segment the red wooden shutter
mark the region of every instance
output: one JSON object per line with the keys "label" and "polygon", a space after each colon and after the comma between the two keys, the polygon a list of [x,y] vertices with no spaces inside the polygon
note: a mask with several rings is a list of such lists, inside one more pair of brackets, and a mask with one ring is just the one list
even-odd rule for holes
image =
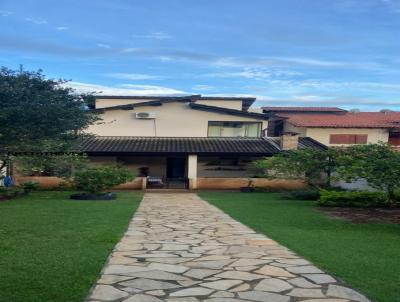
{"label": "red wooden shutter", "polygon": [[357,134],[359,135],[355,135],[355,144],[365,144],[367,143],[368,135],[366,134],[361,134],[363,135]]}
{"label": "red wooden shutter", "polygon": [[367,141],[368,135],[364,134],[331,134],[330,137],[330,144],[363,144],[367,143]]}

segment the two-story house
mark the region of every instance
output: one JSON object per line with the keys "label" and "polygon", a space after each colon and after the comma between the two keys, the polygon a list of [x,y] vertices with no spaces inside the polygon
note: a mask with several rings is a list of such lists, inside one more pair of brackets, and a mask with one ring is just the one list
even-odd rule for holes
{"label": "two-story house", "polygon": [[[252,165],[253,160],[279,153],[282,149],[305,148],[325,148],[325,146],[309,138],[283,134],[278,140],[265,138],[263,134],[268,125],[270,114],[256,113],[248,110],[255,100],[254,98],[218,97],[204,97],[196,95],[180,97],[106,96],[97,97],[94,110],[100,111],[101,122],[90,127],[88,131],[96,136],[83,142],[82,151],[86,152],[94,164],[115,163],[121,164],[137,173],[138,177],[135,182],[127,185],[131,188],[160,187],[181,184],[193,189],[229,188],[234,189],[248,184],[249,180],[257,174]],[[254,179],[255,183],[267,182],[269,180]],[[296,182],[288,183],[284,185],[299,186]]]}
{"label": "two-story house", "polygon": [[351,112],[335,107],[263,107],[263,112],[268,115],[275,115],[275,119],[268,124],[267,136],[272,137],[279,136],[283,133],[288,132],[298,133],[301,136],[306,136],[314,139],[328,146],[345,146],[353,144],[360,144],[384,142],[400,148],[400,112],[387,111],[379,112]]}

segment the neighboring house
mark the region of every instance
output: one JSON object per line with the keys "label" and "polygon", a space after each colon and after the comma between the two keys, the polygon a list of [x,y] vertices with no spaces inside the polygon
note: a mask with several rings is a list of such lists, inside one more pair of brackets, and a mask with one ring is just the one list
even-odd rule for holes
{"label": "neighboring house", "polygon": [[348,112],[342,109],[334,107],[263,107],[263,112],[269,115],[274,114],[276,118],[270,118],[270,121],[267,132],[267,136],[274,137],[287,132],[297,133],[301,136],[306,136],[314,139],[328,146],[344,146],[354,144],[360,144],[385,142],[400,148],[400,112]]}
{"label": "neighboring house", "polygon": [[[161,186],[185,184],[191,188],[230,188],[235,189],[248,184],[248,178],[254,177],[256,173],[251,164],[254,160],[273,155],[284,149],[303,148],[312,148],[325,149],[326,147],[312,139],[305,137],[299,138],[295,134],[284,135],[279,139],[269,139],[263,137],[264,130],[268,127],[268,119],[272,114],[255,113],[248,110],[255,100],[254,98],[216,97],[189,96],[184,97],[101,96],[96,99],[95,110],[99,111],[103,120],[99,123],[90,127],[87,131],[97,136],[85,140],[82,144],[82,151],[86,152],[93,163],[97,164],[112,163],[120,163],[142,176],[131,187]],[[264,179],[253,179],[258,184],[269,182]],[[300,182],[291,182],[291,186],[300,186]]]}

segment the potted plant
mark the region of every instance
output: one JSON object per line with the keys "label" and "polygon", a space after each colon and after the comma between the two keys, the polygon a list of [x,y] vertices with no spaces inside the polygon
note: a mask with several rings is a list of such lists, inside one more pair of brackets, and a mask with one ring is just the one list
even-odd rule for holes
{"label": "potted plant", "polygon": [[116,194],[111,192],[106,191],[116,186],[133,180],[134,176],[132,172],[126,169],[117,167],[103,166],[104,167],[89,168],[75,172],[73,181],[76,189],[83,191],[83,193],[74,194],[70,196],[71,199],[82,200],[111,200],[116,199]]}

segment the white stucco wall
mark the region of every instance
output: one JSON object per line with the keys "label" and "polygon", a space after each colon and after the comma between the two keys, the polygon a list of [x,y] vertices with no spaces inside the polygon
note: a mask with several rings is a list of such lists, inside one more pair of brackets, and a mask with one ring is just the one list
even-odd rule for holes
{"label": "white stucco wall", "polygon": [[[153,106],[139,107],[133,110],[112,110],[106,111],[100,117],[104,119],[96,124],[89,127],[86,131],[95,135],[106,136],[142,136],[187,137],[207,137],[208,121],[234,121],[263,122],[262,129],[267,128],[267,121],[253,118],[229,115],[228,114],[216,113],[191,109],[188,104],[184,103],[173,102],[164,104],[161,106]],[[156,119],[136,119],[133,115],[137,112],[152,112],[156,114]]]}

